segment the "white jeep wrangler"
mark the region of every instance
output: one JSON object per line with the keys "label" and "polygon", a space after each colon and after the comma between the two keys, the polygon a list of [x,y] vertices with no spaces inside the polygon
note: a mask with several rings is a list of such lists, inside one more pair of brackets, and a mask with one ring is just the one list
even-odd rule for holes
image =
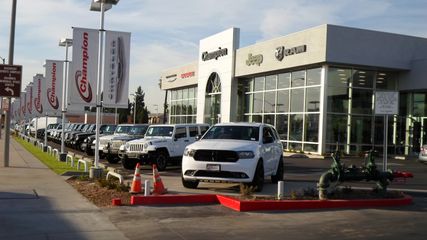
{"label": "white jeep wrangler", "polygon": [[121,159],[122,164],[125,169],[135,169],[136,163],[145,164],[156,164],[159,171],[164,171],[169,163],[180,164],[184,150],[186,146],[196,141],[196,137],[201,135],[209,129],[209,124],[174,124],[172,125],[151,125],[147,130],[144,138],[130,141],[120,147],[118,155]]}

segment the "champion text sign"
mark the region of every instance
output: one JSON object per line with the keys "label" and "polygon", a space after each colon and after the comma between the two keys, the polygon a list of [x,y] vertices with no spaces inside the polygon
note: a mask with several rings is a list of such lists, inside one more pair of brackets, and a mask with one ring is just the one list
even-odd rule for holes
{"label": "champion text sign", "polygon": [[93,29],[73,28],[73,52],[72,57],[73,61],[70,67],[70,75],[68,81],[69,90],[68,95],[70,105],[77,104],[88,106],[94,106],[96,103],[96,91],[97,87],[96,82],[97,81],[98,61],[99,35],[98,30]]}
{"label": "champion text sign", "polygon": [[43,100],[43,104],[46,114],[51,115],[57,115],[61,114],[62,98],[62,89],[64,78],[63,70],[64,62],[55,60],[46,60],[45,67],[45,83],[42,89],[42,94],[44,95]]}
{"label": "champion text sign", "polygon": [[44,111],[43,110],[42,97],[43,99],[42,88],[45,82],[45,80],[42,74],[36,74],[33,78],[33,106],[34,116],[38,117],[43,116]]}

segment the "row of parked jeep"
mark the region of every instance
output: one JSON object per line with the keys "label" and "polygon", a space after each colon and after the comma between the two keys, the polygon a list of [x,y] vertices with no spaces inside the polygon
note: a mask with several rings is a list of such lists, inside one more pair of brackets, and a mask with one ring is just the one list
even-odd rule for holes
{"label": "row of parked jeep", "polygon": [[[158,125],[136,124],[102,125],[100,129],[99,147],[95,150],[95,126],[91,124],[70,124],[66,125],[64,138],[67,145],[91,155],[98,150],[101,158],[105,158],[110,163],[121,163],[124,168],[133,170],[137,164],[156,164],[159,171],[164,171],[169,164],[182,164],[182,184],[188,188],[197,188],[199,181],[216,181],[239,182],[255,186],[257,190],[261,190],[263,185],[265,176],[270,176],[272,181],[276,182],[283,179],[284,164],[282,155],[283,149],[278,133],[271,125],[260,123],[221,123],[211,127],[207,124],[167,124]],[[62,130],[59,124],[56,128],[48,127],[49,138],[53,141],[60,143]]]}

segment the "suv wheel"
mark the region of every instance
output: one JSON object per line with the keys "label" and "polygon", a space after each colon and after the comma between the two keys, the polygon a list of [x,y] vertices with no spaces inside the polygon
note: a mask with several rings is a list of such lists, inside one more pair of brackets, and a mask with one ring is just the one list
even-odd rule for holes
{"label": "suv wheel", "polygon": [[162,151],[159,151],[155,156],[155,163],[157,167],[158,171],[164,171],[166,168],[168,160],[168,157],[166,153]]}
{"label": "suv wheel", "polygon": [[135,159],[130,159],[125,156],[121,159],[122,166],[126,169],[130,170],[134,170],[135,169],[137,164],[139,161]]}
{"label": "suv wheel", "polygon": [[119,158],[112,155],[108,154],[106,158],[109,163],[114,164],[118,163],[120,159]]}
{"label": "suv wheel", "polygon": [[186,188],[192,189],[196,189],[199,183],[199,181],[195,180],[196,181],[187,180],[186,181],[182,175],[181,177],[183,186]]}
{"label": "suv wheel", "polygon": [[255,172],[254,177],[251,183],[246,184],[246,185],[254,188],[254,191],[258,192],[262,191],[264,182],[264,170],[262,162],[262,159],[260,159],[257,165],[256,171]]}
{"label": "suv wheel", "polygon": [[283,176],[284,172],[283,157],[280,157],[280,158],[277,170],[275,175],[272,175],[271,178],[272,183],[277,183],[279,181],[283,181],[284,177]]}

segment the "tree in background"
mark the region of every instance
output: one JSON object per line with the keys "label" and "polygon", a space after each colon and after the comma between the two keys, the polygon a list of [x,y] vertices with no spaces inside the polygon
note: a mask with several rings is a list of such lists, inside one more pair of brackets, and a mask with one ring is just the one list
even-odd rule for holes
{"label": "tree in background", "polygon": [[145,94],[142,90],[141,86],[140,85],[137,89],[137,90],[135,93],[135,98],[136,106],[134,106],[136,113],[135,123],[148,123],[148,111],[144,101]]}

